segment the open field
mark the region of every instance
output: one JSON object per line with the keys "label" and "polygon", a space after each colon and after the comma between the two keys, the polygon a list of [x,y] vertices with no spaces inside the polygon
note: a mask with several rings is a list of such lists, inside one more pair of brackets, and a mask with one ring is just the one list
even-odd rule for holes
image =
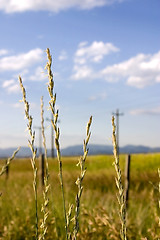
{"label": "open field", "polygon": [[[88,156],[86,163],[87,169],[86,175],[83,182],[84,188],[81,201],[80,224],[80,233],[77,239],[120,239],[119,233],[120,225],[118,213],[118,205],[116,197],[117,190],[115,184],[115,171],[112,164],[114,160],[112,156]],[[34,239],[35,229],[35,220],[34,197],[32,184],[33,180],[33,174],[31,165],[29,159],[16,159],[10,164],[9,177],[7,181],[4,173],[0,180],[0,191],[2,194],[0,198],[0,239],[13,240]],[[158,226],[158,221],[159,211],[158,207],[159,195],[158,187],[159,179],[157,171],[160,164],[160,154],[140,154],[131,156],[131,172],[130,195],[129,206],[127,216],[127,225],[128,239],[157,239],[160,234],[160,230]],[[48,231],[45,239],[65,239],[65,235],[63,214],[62,199],[58,176],[58,165],[56,159],[49,159],[50,183],[51,186],[49,196],[49,217],[47,221]],[[63,157],[63,172],[66,206],[75,202],[75,196],[77,191],[75,182],[79,173],[79,169],[76,165],[78,157]],[[40,178],[40,168],[38,172],[39,177],[38,192],[39,219],[43,216],[40,211],[42,200],[42,188]],[[120,163],[123,175],[124,170],[125,156],[121,154]],[[4,164],[4,160],[0,160],[0,167]],[[37,161],[37,167],[41,164]]]}

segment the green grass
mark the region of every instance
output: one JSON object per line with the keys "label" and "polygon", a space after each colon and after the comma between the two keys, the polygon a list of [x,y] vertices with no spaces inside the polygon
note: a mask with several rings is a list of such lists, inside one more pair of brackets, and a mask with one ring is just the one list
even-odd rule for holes
{"label": "green grass", "polygon": [[[80,216],[80,233],[77,239],[120,239],[119,234],[120,226],[118,212],[118,205],[116,197],[117,191],[115,184],[115,173],[113,165],[113,156],[88,156],[86,163],[87,168],[87,172],[83,182],[84,190],[81,201],[82,205]],[[0,179],[0,191],[2,195],[0,198],[0,239],[12,240],[34,239],[35,230],[34,228],[35,222],[34,197],[32,184],[33,178],[32,168],[29,159],[17,159],[12,162],[9,171],[9,178],[7,182],[4,174]],[[152,239],[157,239],[160,234],[158,224],[158,217],[159,213],[158,204],[158,184],[159,180],[157,170],[160,164],[160,154],[140,154],[131,156],[131,171],[130,198],[127,219],[128,239],[139,239],[143,238]],[[49,208],[48,231],[46,239],[65,239],[62,199],[58,176],[58,165],[56,160],[49,159],[50,177],[51,189],[49,198],[50,198]],[[76,186],[75,183],[80,169],[75,165],[78,161],[78,157],[62,157],[63,165],[64,188],[67,207],[69,203],[75,203]],[[43,200],[42,195],[42,190],[40,178],[40,169],[38,172],[38,212],[41,219],[43,214],[40,212],[41,204]],[[125,154],[119,157],[123,175],[125,162]],[[0,168],[5,162],[0,160]],[[36,166],[40,167],[38,161]]]}

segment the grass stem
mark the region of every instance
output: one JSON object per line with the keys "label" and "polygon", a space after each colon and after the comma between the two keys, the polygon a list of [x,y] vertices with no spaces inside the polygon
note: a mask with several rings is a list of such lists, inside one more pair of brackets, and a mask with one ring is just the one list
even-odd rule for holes
{"label": "grass stem", "polygon": [[48,162],[47,153],[46,140],[44,128],[44,112],[43,105],[44,107],[43,101],[43,97],[41,97],[41,127],[42,131],[43,143],[45,154],[45,171],[44,182],[43,197],[43,201],[41,209],[42,214],[43,212],[43,217],[42,222],[40,226],[40,227],[42,230],[40,237],[39,235],[39,240],[45,240],[45,237],[47,233],[47,220],[49,213],[48,208],[49,200],[48,193],[50,186],[48,182],[49,182],[49,171]]}
{"label": "grass stem", "polygon": [[119,213],[121,224],[121,229],[120,233],[121,237],[122,240],[127,240],[126,225],[126,205],[124,195],[123,185],[122,184],[121,171],[119,163],[119,157],[117,151],[116,132],[116,127],[114,121],[114,117],[112,117],[112,126],[113,130],[112,135],[113,149],[115,162],[114,160],[114,166],[116,171],[117,177],[115,179],[119,194],[117,197],[119,205]]}
{"label": "grass stem", "polygon": [[25,115],[28,121],[27,128],[29,132],[30,138],[30,140],[28,140],[29,146],[31,150],[32,154],[31,163],[33,171],[33,185],[35,201],[35,216],[36,220],[35,224],[36,232],[36,240],[38,240],[38,209],[37,192],[37,174],[36,157],[37,150],[34,146],[35,138],[35,132],[33,132],[32,127],[33,119],[29,112],[29,104],[26,98],[26,91],[23,85],[21,77],[19,75],[19,81],[23,96],[23,99],[20,101],[24,102],[25,108]]}
{"label": "grass stem", "polygon": [[15,150],[14,152],[10,158],[8,158],[6,163],[2,168],[0,172],[0,176],[1,176],[6,172],[7,168],[10,164],[12,160],[13,160],[20,149],[20,148],[21,147],[17,148],[16,152]]}
{"label": "grass stem", "polygon": [[86,140],[84,140],[83,149],[84,153],[83,156],[81,156],[77,165],[78,166],[80,166],[80,176],[77,178],[76,183],[76,184],[78,188],[78,192],[76,196],[76,204],[75,211],[74,224],[73,239],[75,240],[77,239],[77,235],[79,230],[79,220],[80,206],[80,202],[83,189],[82,183],[86,172],[85,162],[88,154],[88,151],[87,146],[91,135],[90,128],[92,121],[92,116],[91,116],[87,125],[87,133]]}
{"label": "grass stem", "polygon": [[53,74],[51,69],[52,59],[49,48],[47,48],[46,53],[47,53],[48,61],[46,65],[46,68],[48,72],[49,83],[48,86],[48,91],[51,99],[49,102],[51,112],[53,116],[53,120],[51,120],[52,126],[54,130],[55,136],[55,144],[57,152],[57,158],[59,165],[59,177],[61,188],[63,204],[64,216],[65,221],[66,239],[68,239],[68,235],[67,218],[65,202],[64,189],[63,181],[62,164],[60,148],[59,139],[60,135],[60,131],[57,125],[58,119],[58,110],[56,111],[55,112],[56,94],[53,94],[54,81],[53,80]]}

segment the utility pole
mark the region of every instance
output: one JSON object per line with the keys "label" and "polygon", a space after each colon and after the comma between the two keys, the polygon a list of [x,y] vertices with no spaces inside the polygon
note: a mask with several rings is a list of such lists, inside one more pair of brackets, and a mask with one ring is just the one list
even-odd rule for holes
{"label": "utility pole", "polygon": [[34,128],[39,130],[39,157],[42,153],[42,136],[41,129],[43,128],[36,126]]}
{"label": "utility pole", "polygon": [[[51,125],[51,157],[54,158],[54,136],[52,123]],[[50,121],[52,120],[53,122],[53,114],[51,114],[51,119],[47,118],[46,117],[46,121],[52,122]]]}
{"label": "utility pole", "polygon": [[119,116],[123,116],[124,114],[123,113],[119,113],[119,109],[117,109],[115,113],[111,113],[116,117],[116,136],[117,148],[117,152],[119,158]]}

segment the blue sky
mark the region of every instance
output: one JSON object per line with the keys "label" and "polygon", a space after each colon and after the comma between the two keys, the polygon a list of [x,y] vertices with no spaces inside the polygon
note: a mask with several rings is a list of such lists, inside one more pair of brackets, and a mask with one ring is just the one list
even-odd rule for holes
{"label": "blue sky", "polygon": [[[45,50],[49,46],[53,59],[53,68],[55,84],[55,91],[57,95],[57,107],[59,111],[61,138],[61,146],[64,147],[76,144],[82,144],[85,134],[86,124],[91,114],[93,116],[92,135],[90,143],[103,144],[111,144],[112,129],[111,124],[111,115],[118,108],[124,115],[120,117],[120,146],[131,144],[137,145],[141,144],[154,147],[159,146],[159,139],[160,128],[159,124],[160,106],[160,29],[159,0],[69,0],[63,0],[59,1],[49,0],[26,1],[22,0],[13,1],[9,0],[2,0],[0,4],[0,103],[1,116],[0,121],[0,147],[21,146],[27,146],[28,133],[25,131],[27,122],[24,118],[24,111],[23,104],[19,102],[22,97],[18,82],[18,76],[21,75],[27,91],[27,98],[31,106],[30,112],[34,119],[33,126],[40,126],[40,97],[44,95],[45,113],[45,118],[50,116],[48,109],[47,77],[44,68],[47,61]],[[46,132],[48,148],[50,146],[50,124],[46,122]],[[38,131],[36,143],[38,144]]]}

